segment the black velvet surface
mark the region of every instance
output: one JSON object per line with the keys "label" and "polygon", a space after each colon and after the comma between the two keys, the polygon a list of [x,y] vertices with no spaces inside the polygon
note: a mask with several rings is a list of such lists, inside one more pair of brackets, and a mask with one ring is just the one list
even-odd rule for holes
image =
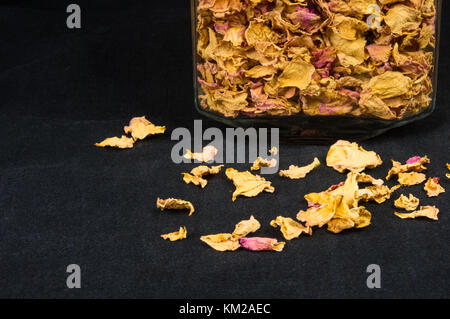
{"label": "black velvet surface", "polygon": [[[321,191],[346,177],[323,165],[303,180],[286,180],[276,176],[267,177],[277,189],[275,193],[231,201],[233,186],[223,174],[213,177],[204,190],[182,182],[180,173],[191,169],[195,164],[174,165],[170,158],[172,130],[180,126],[192,128],[194,119],[201,118],[194,112],[191,64],[190,14],[188,1],[78,1],[82,8],[82,30],[68,30],[65,24],[68,1],[14,2],[0,4],[0,137],[0,297],[63,298],[113,297],[180,298],[419,298],[449,298],[449,199],[450,185],[445,176],[449,145],[449,32],[445,12],[443,22],[439,88],[436,112],[428,118],[364,142],[362,146],[381,154],[385,164],[369,172],[378,178],[385,177],[392,158],[403,162],[413,155],[428,155],[432,160],[427,175],[440,177],[447,192],[436,198],[427,198],[422,185],[400,190],[420,197],[422,205],[436,205],[441,211],[439,221],[401,220],[394,215],[393,199],[381,205],[366,205],[373,214],[372,225],[365,229],[334,235],[323,229],[315,230],[314,235],[289,242],[282,253],[255,253],[243,250],[230,253],[216,252],[198,240],[201,235],[232,231],[235,223],[254,214],[264,225],[257,235],[281,238],[279,231],[268,226],[269,221],[279,215],[294,217],[299,210],[307,208],[303,196],[310,191]],[[168,126],[167,134],[138,143],[133,150],[113,150],[94,148],[93,143],[118,134],[131,117],[146,114],[154,123]],[[308,164],[315,155],[324,163],[328,147],[287,144],[280,147],[282,169],[294,163]],[[191,218],[183,213],[162,213],[155,208],[156,197],[172,197],[190,199],[198,210]],[[366,285],[366,266],[379,263],[382,270],[382,289],[369,290]],[[80,265],[82,272],[82,289],[66,289],[66,266],[74,263]],[[188,239],[175,243],[163,241],[158,235],[176,230],[181,225],[187,225]],[[204,127],[221,125],[204,119]],[[249,165],[231,165],[242,170]]]}

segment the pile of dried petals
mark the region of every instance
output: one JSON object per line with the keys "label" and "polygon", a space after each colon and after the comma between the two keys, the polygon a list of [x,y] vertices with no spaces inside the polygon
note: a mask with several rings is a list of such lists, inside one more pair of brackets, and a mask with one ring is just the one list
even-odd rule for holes
{"label": "pile of dried petals", "polygon": [[[253,0],[249,1],[231,0],[197,0],[197,27],[198,81],[201,88],[200,98],[202,107],[232,117],[240,115],[289,115],[301,113],[309,115],[342,115],[369,116],[393,120],[417,113],[429,107],[431,101],[435,38],[435,22],[436,12],[434,0],[407,1],[401,0],[337,0],[333,1],[317,0]],[[374,6],[379,9],[379,25],[368,22]]]}

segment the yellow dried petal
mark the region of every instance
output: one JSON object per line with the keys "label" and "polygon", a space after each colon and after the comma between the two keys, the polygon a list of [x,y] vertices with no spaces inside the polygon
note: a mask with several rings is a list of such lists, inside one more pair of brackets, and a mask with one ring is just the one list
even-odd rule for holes
{"label": "yellow dried petal", "polygon": [[195,211],[193,204],[191,202],[184,200],[172,198],[165,199],[165,200],[158,198],[156,203],[157,207],[158,208],[162,210],[162,211],[166,209],[171,210],[181,210],[188,209],[189,211],[189,216],[191,216]]}
{"label": "yellow dried petal", "polygon": [[367,202],[371,200],[376,202],[380,204],[384,202],[389,199],[390,199],[392,193],[400,187],[400,185],[395,186],[391,188],[388,187],[384,185],[375,185],[373,186],[369,186],[363,189],[358,190],[357,195],[358,199],[361,199]]}
{"label": "yellow dried petal", "polygon": [[352,229],[355,225],[355,224],[351,219],[335,218],[337,219],[332,219],[327,225],[327,230],[336,234],[341,232],[347,229]]}
{"label": "yellow dried petal", "polygon": [[233,231],[233,235],[240,237],[244,237],[251,233],[255,232],[259,229],[260,229],[261,225],[258,220],[255,219],[253,215],[252,215],[249,220],[244,220],[240,222],[235,226],[235,230]]}
{"label": "yellow dried petal", "polygon": [[340,140],[331,146],[327,156],[327,166],[332,167],[339,172],[343,173],[347,170],[358,173],[363,171],[366,168],[373,168],[382,164],[382,161],[379,155],[372,151],[366,151],[356,143],[352,143],[342,140]]}
{"label": "yellow dried petal", "polygon": [[191,183],[197,186],[201,186],[203,188],[206,186],[208,181],[206,179],[202,178],[207,175],[214,175],[219,173],[221,169],[224,165],[221,165],[210,167],[202,165],[195,168],[191,170],[190,174],[188,173],[182,173],[184,182],[187,184]]}
{"label": "yellow dried petal", "polygon": [[277,164],[277,160],[275,159],[269,160],[258,157],[254,162],[251,168],[251,171],[256,171],[261,169],[261,167],[275,167]]}
{"label": "yellow dried petal", "polygon": [[238,237],[228,233],[221,233],[223,234],[219,234],[203,236],[200,239],[214,249],[218,251],[233,251],[237,250],[240,246],[239,239]]}
{"label": "yellow dried petal", "polygon": [[274,155],[278,155],[279,150],[278,149],[277,147],[273,147],[269,150],[269,154]]}
{"label": "yellow dried petal", "polygon": [[411,31],[417,29],[420,25],[421,21],[420,16],[420,12],[412,7],[401,4],[397,4],[388,10],[384,19],[386,23],[391,29],[394,34],[401,35],[407,31]]}
{"label": "yellow dried petal", "polygon": [[394,203],[395,207],[407,210],[408,211],[412,211],[416,210],[419,205],[420,202],[418,198],[415,197],[411,194],[409,194],[409,197],[404,196],[406,195],[401,194],[401,195]]}
{"label": "yellow dried petal", "polygon": [[419,208],[421,209],[420,210],[412,212],[413,213],[401,213],[395,212],[395,215],[402,219],[414,219],[420,217],[425,217],[434,220],[438,220],[438,216],[439,210],[434,206],[423,206]]}
{"label": "yellow dried petal", "polygon": [[320,162],[318,158],[315,158],[313,162],[313,163],[303,167],[299,167],[294,165],[291,165],[288,170],[281,170],[278,174],[282,177],[286,177],[292,179],[298,179],[306,177],[306,175],[316,168],[320,166]]}
{"label": "yellow dried petal", "polygon": [[96,143],[95,146],[100,147],[113,147],[123,149],[129,148],[133,148],[134,143],[133,139],[123,135],[121,138],[116,137],[108,138],[103,141],[100,143]]}
{"label": "yellow dried petal", "polygon": [[186,227],[182,226],[184,227],[180,227],[179,231],[171,233],[161,235],[161,237],[165,240],[169,239],[171,241],[176,241],[181,240],[187,238],[187,231]]}
{"label": "yellow dried petal", "polygon": [[439,195],[440,194],[445,192],[445,190],[439,183],[439,178],[435,177],[433,178],[429,178],[424,187],[424,189],[427,193],[427,196],[430,197],[435,197]]}
{"label": "yellow dried petal", "polygon": [[312,81],[312,76],[315,71],[314,65],[304,61],[300,58],[291,61],[285,68],[283,72],[278,79],[279,83],[279,87],[296,87],[302,90],[306,89]]}
{"label": "yellow dried petal", "polygon": [[333,217],[335,213],[335,201],[330,204],[326,204],[319,207],[311,207],[305,211],[302,210],[298,213],[296,218],[300,221],[306,223],[306,225],[311,227],[316,226],[321,227],[329,222]]}
{"label": "yellow dried petal", "polygon": [[232,198],[234,202],[238,196],[254,197],[258,195],[262,192],[266,192],[273,193],[276,189],[270,184],[272,183],[257,175],[254,175],[247,171],[245,172],[240,172],[232,168],[228,168],[226,171],[226,175],[228,179],[232,180],[236,188]]}
{"label": "yellow dried petal", "polygon": [[312,235],[312,231],[311,227],[302,225],[291,218],[281,217],[283,216],[278,216],[276,219],[271,221],[270,225],[275,228],[280,227],[281,231],[283,235],[286,240],[291,240],[299,237],[303,233],[310,235]]}
{"label": "yellow dried petal", "polygon": [[411,186],[420,184],[426,180],[426,175],[422,173],[412,172],[408,172],[410,173],[399,173],[398,176],[398,182],[403,186]]}
{"label": "yellow dried petal", "polygon": [[388,71],[380,75],[374,77],[369,81],[367,85],[363,85],[363,89],[368,91],[377,97],[382,99],[386,99],[399,96],[405,94],[411,90],[412,80],[408,77],[404,75],[400,72],[392,71]]}
{"label": "yellow dried petal", "polygon": [[204,147],[201,153],[194,153],[189,150],[187,150],[185,156],[184,154],[184,158],[189,159],[193,159],[202,162],[206,162],[213,161],[218,152],[218,151],[214,146],[210,145],[205,147]]}
{"label": "yellow dried petal", "polygon": [[368,174],[362,173],[358,173],[356,179],[358,183],[370,183],[376,186],[380,186],[384,184],[384,181],[381,179],[376,179],[370,175]]}
{"label": "yellow dried petal", "polygon": [[157,134],[163,134],[167,128],[164,126],[156,126],[149,121],[148,121],[145,116],[142,117],[136,117],[130,120],[129,126],[124,126],[124,132],[127,134],[131,134],[134,140],[142,140],[149,136]]}
{"label": "yellow dried petal", "polygon": [[400,173],[411,171],[417,172],[421,172],[428,169],[423,165],[431,163],[427,156],[423,156],[425,157],[414,157],[409,160],[415,159],[413,162],[402,165],[401,163],[394,160],[392,160],[393,167],[390,169],[386,178],[388,181],[392,176],[397,175]]}

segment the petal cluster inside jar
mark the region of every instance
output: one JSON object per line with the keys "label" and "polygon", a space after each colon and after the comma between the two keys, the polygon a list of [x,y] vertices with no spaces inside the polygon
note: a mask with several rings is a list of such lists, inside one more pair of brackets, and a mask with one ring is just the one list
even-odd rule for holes
{"label": "petal cluster inside jar", "polygon": [[303,113],[309,115],[343,115],[366,116],[387,119],[399,119],[422,111],[430,105],[431,100],[435,37],[435,22],[436,10],[434,0],[263,0],[198,0],[197,5],[197,65],[200,103],[203,108],[229,116],[288,115]]}

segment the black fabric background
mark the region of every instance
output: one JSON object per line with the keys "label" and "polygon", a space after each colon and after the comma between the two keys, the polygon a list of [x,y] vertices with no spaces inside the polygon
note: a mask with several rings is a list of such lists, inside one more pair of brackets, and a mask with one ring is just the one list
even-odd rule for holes
{"label": "black fabric background", "polygon": [[[421,186],[402,189],[403,193],[413,192],[425,204],[436,205],[441,211],[439,221],[401,220],[394,216],[392,200],[382,205],[366,205],[373,214],[373,224],[366,229],[334,235],[324,230],[316,230],[312,236],[289,242],[282,253],[254,253],[242,250],[231,253],[215,252],[199,240],[200,235],[232,231],[235,223],[254,214],[264,225],[257,235],[281,238],[279,231],[267,225],[275,215],[292,216],[307,206],[302,195],[312,191],[320,191],[342,180],[344,176],[323,165],[304,180],[292,181],[270,176],[277,193],[231,202],[232,185],[222,174],[213,178],[204,190],[183,183],[179,174],[195,165],[173,165],[169,154],[174,143],[170,139],[171,129],[182,126],[192,128],[194,119],[201,118],[194,110],[193,99],[189,1],[77,1],[82,7],[82,30],[68,30],[65,26],[67,1],[15,1],[0,4],[0,231],[0,297],[52,297],[69,298],[92,297],[205,298],[384,298],[449,297],[449,199],[450,183],[445,177],[445,163],[449,161],[449,56],[448,3],[444,3],[439,89],[436,113],[428,118],[362,143],[365,148],[374,150],[383,156],[384,164],[370,172],[378,178],[385,176],[392,158],[403,162],[412,155],[427,155],[432,159],[428,175],[441,177],[447,192],[435,199],[427,199]],[[119,135],[123,126],[132,117],[146,114],[154,123],[167,125],[168,133],[137,144],[134,149],[121,151],[94,148],[92,144],[106,137]],[[296,163],[307,164],[317,155],[323,164],[328,147],[288,144],[281,147],[281,168]],[[162,213],[154,207],[157,196],[189,198],[198,210],[191,218],[183,213]],[[66,266],[74,262],[82,267],[82,289],[66,289]],[[372,263],[382,266],[382,289],[371,290],[366,287],[366,267]],[[189,233],[188,239],[177,243],[164,242],[158,235],[176,230],[180,225],[186,225]],[[223,126],[205,119],[204,126]],[[249,165],[232,165],[243,170]]]}

